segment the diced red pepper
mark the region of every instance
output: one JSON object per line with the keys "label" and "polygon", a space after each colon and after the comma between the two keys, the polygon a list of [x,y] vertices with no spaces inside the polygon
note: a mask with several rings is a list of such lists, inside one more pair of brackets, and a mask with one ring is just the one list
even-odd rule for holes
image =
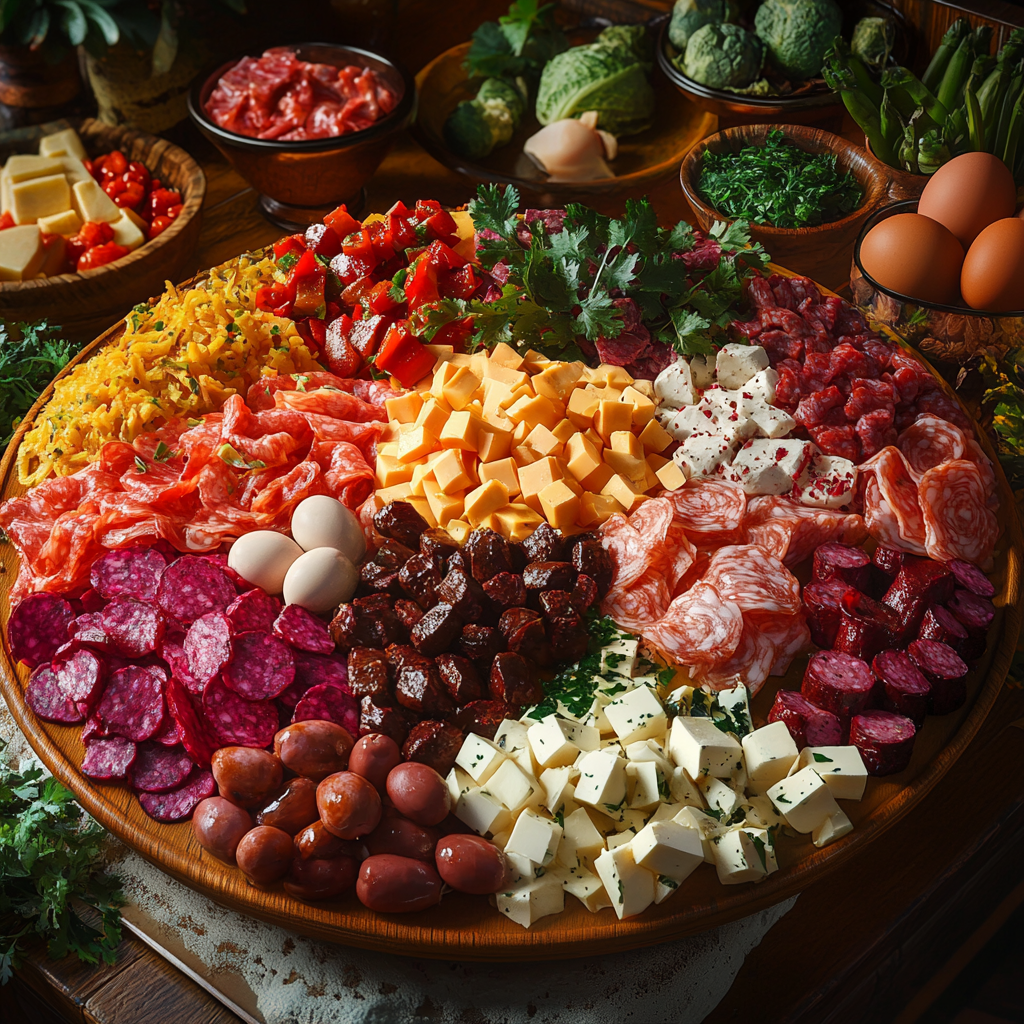
{"label": "diced red pepper", "polygon": [[255,304],[257,308],[281,317],[287,317],[291,314],[294,298],[294,289],[289,290],[287,286],[277,283],[259,288],[256,293]]}
{"label": "diced red pepper", "polygon": [[366,297],[365,303],[373,313],[385,313],[395,308],[400,304],[390,297],[391,281],[381,281],[373,286]]}
{"label": "diced red pepper", "polygon": [[370,274],[361,277],[346,285],[341,295],[342,302],[351,307],[361,304],[376,285],[375,275]]}
{"label": "diced red pepper", "polygon": [[427,249],[426,258],[439,270],[453,270],[465,266],[467,261],[449,246],[441,241],[433,241]]}
{"label": "diced red pepper", "polygon": [[274,243],[273,247],[274,257],[275,261],[279,261],[282,257],[291,252],[301,255],[307,248],[303,234],[294,234],[285,237]]}
{"label": "diced red pepper", "polygon": [[313,224],[305,231],[305,244],[315,253],[329,260],[341,252],[341,240],[337,233],[329,226],[325,224]]}
{"label": "diced red pepper", "polygon": [[159,235],[169,227],[173,222],[174,218],[165,215],[153,217],[147,232],[147,238],[151,240]]}
{"label": "diced red pepper", "polygon": [[76,265],[81,257],[90,249],[112,242],[114,233],[110,224],[102,222],[93,222],[89,221],[82,225],[78,233],[68,239],[67,250],[68,258],[72,265]]}
{"label": "diced red pepper", "polygon": [[481,282],[474,272],[472,266],[467,265],[440,275],[439,280],[439,290],[442,297],[451,298],[467,299],[476,291]]}
{"label": "diced red pepper", "polygon": [[331,260],[331,268],[341,281],[343,285],[347,286],[369,275],[375,265],[370,261],[360,257],[350,255],[343,252]]}
{"label": "diced red pepper", "polygon": [[435,302],[440,298],[437,285],[437,268],[428,258],[422,257],[411,267],[404,286],[410,312],[422,305]]}
{"label": "diced red pepper", "polygon": [[428,233],[432,238],[440,240],[454,246],[458,241],[458,231],[454,219],[447,211],[440,210],[425,221]]}
{"label": "diced red pepper", "polygon": [[344,239],[349,235],[361,230],[361,223],[348,213],[346,206],[342,204],[324,217],[324,223],[335,231],[339,238]]}
{"label": "diced red pepper", "polygon": [[127,183],[121,178],[116,177],[108,179],[102,187],[104,192],[113,199],[127,189]]}
{"label": "diced red pepper", "polygon": [[183,204],[179,203],[169,207],[166,212],[166,216],[172,219],[176,219],[180,214],[183,208]]}
{"label": "diced red pepper", "polygon": [[457,352],[464,352],[466,343],[473,330],[472,317],[467,317],[462,319],[452,321],[439,328],[435,333],[432,339],[432,345],[450,345]]}
{"label": "diced red pepper", "polygon": [[332,322],[342,314],[341,307],[337,302],[329,301],[326,304],[326,314],[325,319],[328,324]]}
{"label": "diced red pepper", "polygon": [[318,267],[317,272],[295,279],[295,297],[292,315],[296,317],[310,317],[323,318],[326,313],[325,285],[326,275],[322,267]]}
{"label": "diced red pepper", "polygon": [[374,251],[371,235],[368,229],[362,228],[344,237],[342,243],[342,254],[357,258],[375,266],[377,261]]}
{"label": "diced red pepper", "polygon": [[382,221],[376,221],[368,228],[374,254],[378,263],[386,262],[395,256],[395,250],[391,242],[386,223]]}
{"label": "diced red pepper", "polygon": [[102,168],[105,173],[115,175],[123,175],[128,168],[129,163],[123,152],[115,149],[105,156],[102,160]]}
{"label": "diced red pepper", "polygon": [[116,195],[112,196],[116,205],[121,208],[130,208],[134,210],[145,199],[145,188],[143,184],[137,181],[121,182],[124,186],[121,192]]}
{"label": "diced red pepper", "polygon": [[0,230],[6,229],[15,226],[15,222],[9,210],[0,215]]}
{"label": "diced red pepper", "polygon": [[382,315],[374,315],[358,320],[353,320],[347,335],[349,342],[360,355],[364,361],[369,360],[378,349],[391,323],[392,318]]}
{"label": "diced red pepper", "polygon": [[149,215],[153,217],[166,215],[170,207],[181,203],[181,196],[177,191],[161,188],[154,188],[150,193],[147,204]]}
{"label": "diced red pepper", "polygon": [[405,250],[417,243],[413,213],[399,200],[387,214],[387,221],[392,247],[397,251]]}
{"label": "diced red pepper", "polygon": [[407,322],[399,321],[392,325],[387,333],[376,357],[375,364],[378,370],[393,376],[405,387],[412,387],[425,376],[432,372],[436,357],[414,336],[409,332]]}
{"label": "diced red pepper", "polygon": [[131,250],[125,246],[119,245],[111,241],[91,248],[78,258],[76,268],[78,272],[96,268],[113,262],[128,254]]}
{"label": "diced red pepper", "polygon": [[138,182],[148,189],[150,187],[151,177],[149,170],[144,164],[136,161],[129,162],[128,168],[124,175],[125,180],[133,180]]}
{"label": "diced red pepper", "polygon": [[436,200],[424,199],[419,199],[414,206],[421,223],[426,221],[435,214],[441,212],[442,208],[440,203]]}
{"label": "diced red pepper", "polygon": [[318,357],[322,351],[326,340],[326,323],[321,319],[310,317],[297,323],[297,330]]}

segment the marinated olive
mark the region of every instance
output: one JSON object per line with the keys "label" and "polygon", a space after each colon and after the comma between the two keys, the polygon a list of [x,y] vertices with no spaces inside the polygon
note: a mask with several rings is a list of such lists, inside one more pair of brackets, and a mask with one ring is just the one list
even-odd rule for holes
{"label": "marinated olive", "polygon": [[293,848],[292,837],[281,829],[265,825],[258,825],[245,834],[237,845],[236,858],[238,866],[251,881],[259,885],[265,885],[276,881],[285,875],[293,856]]}
{"label": "marinated olive", "polygon": [[272,826],[282,830],[293,836],[318,818],[316,791],[316,783],[307,778],[296,778],[288,781],[285,785],[256,815],[257,824]]}
{"label": "marinated olive", "polygon": [[244,835],[253,828],[253,822],[248,812],[225,798],[220,796],[203,799],[197,806],[192,817],[192,829],[201,846],[216,857],[228,863],[234,863],[237,846]]}
{"label": "marinated olive", "polygon": [[295,838],[295,845],[298,855],[304,859],[330,859],[340,856],[351,856],[360,861],[366,852],[360,843],[338,838],[326,830],[321,821],[317,820],[302,830]]}
{"label": "marinated olive", "polygon": [[370,733],[363,736],[355,743],[350,754],[348,765],[349,770],[371,782],[379,792],[384,793],[388,774],[402,759],[398,744],[392,738],[381,733]]}
{"label": "marinated olive", "polygon": [[291,895],[306,902],[332,898],[351,888],[355,883],[360,863],[355,858],[344,856],[327,859],[306,859],[296,856],[292,860],[284,879],[284,888]]}
{"label": "marinated olive", "polygon": [[433,862],[435,849],[439,839],[439,834],[435,829],[423,827],[393,812],[385,815],[378,826],[366,839],[365,844],[370,855],[392,854],[429,862]]}
{"label": "marinated olive", "polygon": [[358,839],[372,832],[381,819],[382,811],[381,799],[377,791],[367,779],[346,770],[329,776],[320,783],[316,791],[316,799],[320,817],[327,831],[342,839]]}
{"label": "marinated olive", "polygon": [[280,788],[283,777],[283,766],[278,757],[265,750],[231,745],[217,750],[212,757],[212,771],[221,796],[242,807],[250,809],[260,807]]}
{"label": "marinated olive", "polygon": [[405,762],[392,769],[387,778],[387,793],[396,808],[401,814],[420,825],[433,826],[443,821],[451,808],[451,797],[445,781],[438,773],[428,766],[417,762]]}
{"label": "marinated olive", "polygon": [[355,890],[360,901],[371,910],[384,913],[395,913],[417,911],[435,905],[440,901],[442,881],[434,867],[424,861],[390,854],[384,854],[370,857],[362,862]]}
{"label": "marinated olive", "polygon": [[352,737],[348,731],[336,723],[322,720],[308,720],[294,723],[280,730],[275,736],[274,751],[286,767],[297,774],[318,781],[347,767],[353,743]]}
{"label": "marinated olive", "polygon": [[436,845],[435,859],[437,870],[444,882],[460,892],[476,894],[490,894],[498,891],[508,882],[509,866],[503,851],[479,835],[450,835],[440,840]]}

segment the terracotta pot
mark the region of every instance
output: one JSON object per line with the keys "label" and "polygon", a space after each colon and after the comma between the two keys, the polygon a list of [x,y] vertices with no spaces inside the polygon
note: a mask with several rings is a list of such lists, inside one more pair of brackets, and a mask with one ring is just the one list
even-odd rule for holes
{"label": "terracotta pot", "polygon": [[69,102],[78,94],[81,85],[76,52],[70,48],[58,63],[48,63],[43,54],[23,46],[0,45],[0,103],[8,107],[29,108],[57,107]]}

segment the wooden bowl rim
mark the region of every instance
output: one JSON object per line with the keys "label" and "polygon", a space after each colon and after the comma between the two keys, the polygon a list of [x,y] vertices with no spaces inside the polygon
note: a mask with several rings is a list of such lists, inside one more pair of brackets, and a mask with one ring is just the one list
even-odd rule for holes
{"label": "wooden bowl rim", "polygon": [[24,293],[30,290],[63,287],[71,288],[79,282],[93,280],[108,273],[124,271],[131,264],[147,259],[184,230],[187,223],[200,212],[206,194],[206,177],[198,163],[187,151],[160,136],[124,126],[112,126],[93,118],[71,118],[65,119],[77,131],[89,131],[95,124],[118,135],[121,140],[148,140],[166,146],[166,154],[174,159],[192,180],[180,214],[159,236],[149,239],[136,249],[112,263],[78,273],[65,273],[45,278],[36,278],[25,281],[0,281],[0,292],[15,292]]}
{"label": "wooden bowl rim", "polygon": [[[754,124],[725,129],[700,141],[687,154],[680,167],[680,184],[687,200],[695,210],[712,219],[729,223],[737,219],[723,214],[707,204],[700,195],[696,184],[705,151],[721,152],[713,146],[740,139],[750,143],[766,138],[768,131],[781,130],[786,140],[807,152],[829,152],[840,158],[865,155],[864,149],[833,133],[807,126],[778,124]],[[798,228],[782,228],[754,221],[749,224],[762,236],[794,239],[826,234],[854,226],[860,220],[872,214],[885,199],[889,179],[872,161],[866,160],[860,168],[848,167],[864,190],[862,202],[854,211],[835,221]]]}

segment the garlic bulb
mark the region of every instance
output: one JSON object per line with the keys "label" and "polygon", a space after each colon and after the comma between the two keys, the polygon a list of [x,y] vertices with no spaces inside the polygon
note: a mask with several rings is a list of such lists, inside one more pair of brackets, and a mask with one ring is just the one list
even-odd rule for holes
{"label": "garlic bulb", "polygon": [[598,116],[597,111],[588,111],[578,119],[570,118],[557,121],[542,128],[525,142],[523,151],[549,176],[549,180],[558,182],[585,181],[615,176],[606,161],[614,159],[617,154],[617,141],[614,136],[596,128]]}

